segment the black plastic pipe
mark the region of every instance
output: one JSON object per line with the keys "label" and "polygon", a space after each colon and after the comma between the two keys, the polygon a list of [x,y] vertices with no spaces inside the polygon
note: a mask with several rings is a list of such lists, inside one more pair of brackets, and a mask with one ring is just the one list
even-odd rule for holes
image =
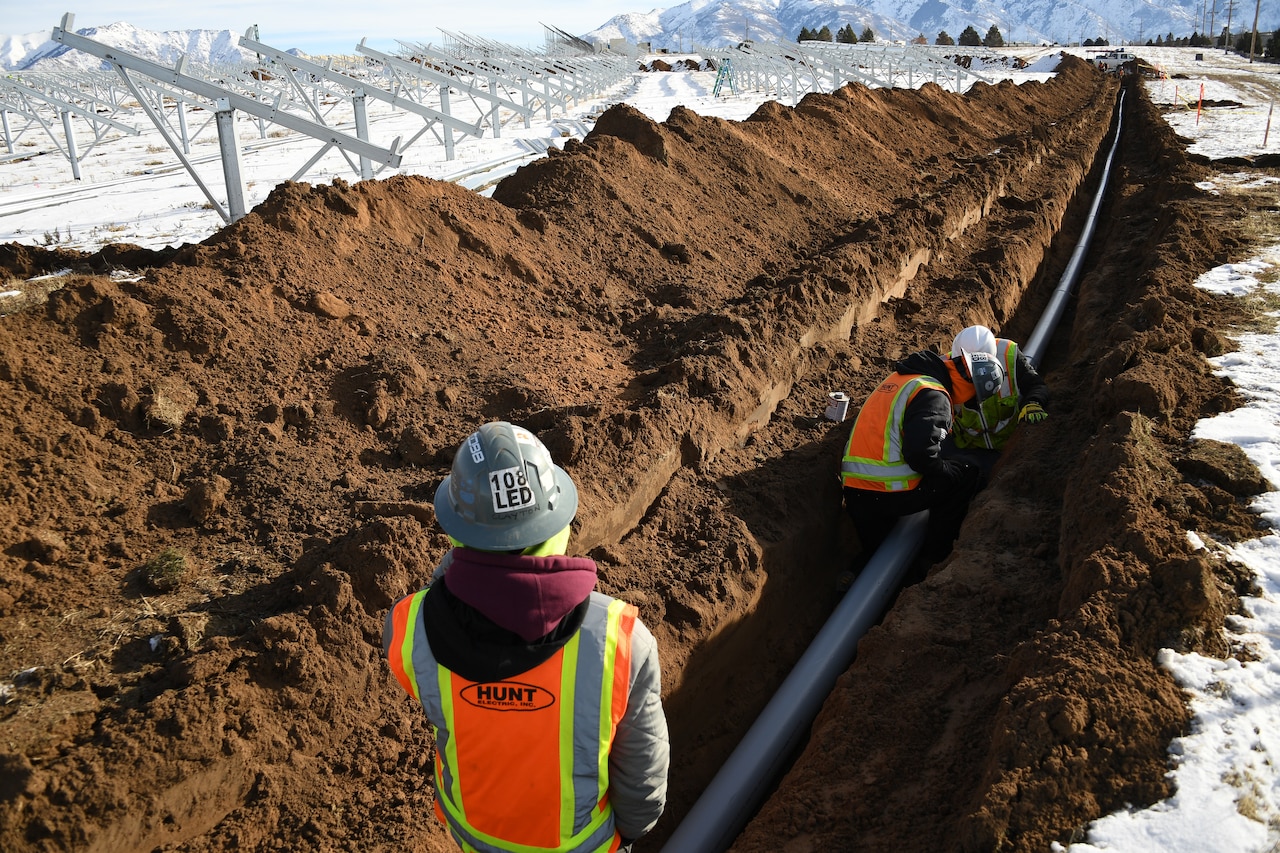
{"label": "black plastic pipe", "polygon": [[1104,165],[1099,184],[1079,240],[1041,318],[1032,334],[1020,349],[1034,365],[1038,365],[1052,335],[1066,307],[1069,298],[1079,278],[1096,225],[1097,216],[1109,181],[1113,162],[1119,143],[1123,118],[1124,91],[1122,88],[1116,111],[1116,127],[1113,141]]}
{"label": "black plastic pipe", "polygon": [[[928,511],[902,518],[869,561],[787,678],[664,846],[663,853],[720,853],[730,846],[768,794],[839,678],[853,661],[858,640],[879,621],[921,547]],[[1023,351],[1036,364],[1062,315],[1086,256],[1119,141],[1124,94],[1122,90],[1118,106],[1115,134],[1082,235],[1041,319]]]}

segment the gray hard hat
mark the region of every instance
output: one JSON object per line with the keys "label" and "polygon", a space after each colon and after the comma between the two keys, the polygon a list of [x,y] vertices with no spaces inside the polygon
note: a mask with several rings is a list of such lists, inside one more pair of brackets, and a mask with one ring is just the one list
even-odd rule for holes
{"label": "gray hard hat", "polygon": [[451,471],[435,492],[435,512],[440,525],[450,537],[472,548],[494,551],[518,551],[544,542],[567,527],[575,517],[578,503],[577,490],[567,473],[553,463],[546,447],[530,431],[503,421],[484,424],[464,441],[456,452]]}
{"label": "gray hard hat", "polygon": [[962,356],[966,371],[974,387],[978,404],[998,394],[1005,380],[1005,373],[999,359],[990,353],[964,351]]}

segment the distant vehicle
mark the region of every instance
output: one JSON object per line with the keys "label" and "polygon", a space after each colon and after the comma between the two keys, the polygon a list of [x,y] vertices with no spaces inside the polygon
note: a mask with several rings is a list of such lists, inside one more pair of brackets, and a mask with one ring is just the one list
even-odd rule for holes
{"label": "distant vehicle", "polygon": [[1121,73],[1125,66],[1132,68],[1137,66],[1129,64],[1136,62],[1137,58],[1135,54],[1123,49],[1114,49],[1097,56],[1089,57],[1087,61],[1104,72],[1115,73]]}

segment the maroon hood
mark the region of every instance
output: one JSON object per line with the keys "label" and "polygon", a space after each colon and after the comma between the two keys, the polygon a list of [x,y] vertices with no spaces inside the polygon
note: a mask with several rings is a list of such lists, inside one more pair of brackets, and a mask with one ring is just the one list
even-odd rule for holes
{"label": "maroon hood", "polygon": [[458,546],[453,550],[451,562],[443,577],[450,592],[500,626],[531,642],[551,632],[560,621],[586,599],[594,589],[596,581],[596,564],[591,559],[565,556],[540,557],[492,553]]}

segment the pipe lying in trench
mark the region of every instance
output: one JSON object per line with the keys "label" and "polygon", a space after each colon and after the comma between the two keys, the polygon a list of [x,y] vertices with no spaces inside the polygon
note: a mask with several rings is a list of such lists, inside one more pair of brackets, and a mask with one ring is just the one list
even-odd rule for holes
{"label": "pipe lying in trench", "polygon": [[1065,309],[1067,302],[1078,279],[1096,226],[1097,215],[1108,183],[1114,158],[1119,142],[1123,116],[1124,92],[1122,88],[1116,111],[1116,128],[1114,138],[1103,168],[1097,192],[1093,200],[1079,240],[1054,292],[1033,333],[1020,349],[1034,365],[1038,365],[1052,335]]}
{"label": "pipe lying in trench", "polygon": [[[880,619],[919,550],[928,515],[927,511],[902,518],[877,550],[746,735],[663,847],[663,853],[718,853],[728,848],[766,797],[843,671],[852,663],[858,640]],[[1114,137],[1082,235],[1050,301],[1024,351],[1035,364],[1051,336],[1079,276],[1109,177],[1120,136],[1124,96],[1123,89],[1116,110],[1117,121]]]}

